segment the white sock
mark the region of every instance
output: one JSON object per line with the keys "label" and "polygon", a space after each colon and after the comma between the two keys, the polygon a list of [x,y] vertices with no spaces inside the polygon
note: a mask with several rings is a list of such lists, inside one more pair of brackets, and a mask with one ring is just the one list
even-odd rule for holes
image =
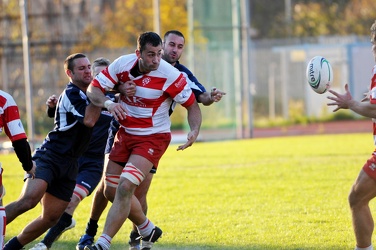
{"label": "white sock", "polygon": [[372,243],[371,245],[365,248],[356,247],[355,250],[373,250],[373,248]]}
{"label": "white sock", "polygon": [[97,241],[96,244],[101,246],[102,248],[102,249],[106,250],[110,249],[111,243],[112,238],[106,234],[102,234]]}
{"label": "white sock", "polygon": [[150,235],[155,226],[149,219],[146,219],[146,221],[140,225],[137,226],[138,231],[139,233],[142,237],[146,237]]}
{"label": "white sock", "polygon": [[0,240],[0,249],[3,249],[4,245],[5,234],[6,230],[6,217],[5,208],[2,206],[0,206],[0,233],[1,231]]}

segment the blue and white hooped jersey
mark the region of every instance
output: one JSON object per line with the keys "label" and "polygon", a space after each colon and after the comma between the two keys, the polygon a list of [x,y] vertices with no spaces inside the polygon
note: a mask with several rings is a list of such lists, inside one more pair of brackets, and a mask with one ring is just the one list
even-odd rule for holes
{"label": "blue and white hooped jersey", "polygon": [[86,108],[89,103],[89,100],[84,92],[78,87],[72,83],[68,83],[58,100],[54,121],[54,129],[48,133],[39,150],[45,150],[47,149],[59,154],[63,154],[72,157],[78,157],[86,150],[90,140],[92,132],[92,128],[87,127],[83,124]]}
{"label": "blue and white hooped jersey", "polygon": [[[176,68],[184,75],[187,81],[187,83],[191,89],[195,96],[197,102],[199,103],[198,97],[203,93],[207,91],[206,90],[205,88],[198,80],[188,68],[181,64],[177,61],[174,66]],[[174,103],[173,101],[170,107],[169,114],[171,115],[176,105],[175,101]]]}

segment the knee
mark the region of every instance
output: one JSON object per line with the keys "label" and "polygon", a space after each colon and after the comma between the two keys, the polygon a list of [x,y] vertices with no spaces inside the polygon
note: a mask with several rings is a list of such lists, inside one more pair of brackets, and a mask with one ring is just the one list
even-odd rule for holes
{"label": "knee", "polygon": [[61,213],[60,215],[54,214],[47,214],[46,216],[46,214],[42,216],[42,220],[43,220],[46,226],[48,226],[48,228],[52,227],[58,223],[61,216]]}
{"label": "knee", "polygon": [[131,183],[130,181],[122,180],[119,184],[117,189],[117,193],[122,196],[132,196],[134,192],[134,188],[133,188]]}
{"label": "knee", "polygon": [[111,187],[106,186],[108,187],[105,188],[103,193],[107,200],[111,201],[112,202],[113,202],[116,190],[115,188]]}
{"label": "knee", "polygon": [[348,202],[351,209],[353,209],[357,207],[357,206],[361,206],[365,204],[368,204],[369,200],[363,199],[360,198],[358,193],[352,189],[349,195],[348,196]]}

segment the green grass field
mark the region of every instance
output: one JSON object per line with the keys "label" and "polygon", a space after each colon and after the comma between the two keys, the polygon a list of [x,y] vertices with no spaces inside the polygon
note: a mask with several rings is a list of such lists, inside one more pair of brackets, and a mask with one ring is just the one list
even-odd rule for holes
{"label": "green grass field", "polygon": [[[345,134],[341,135],[328,135],[268,138],[234,141],[197,143],[183,152],[176,152],[177,145],[171,145],[161,161],[158,173],[154,178],[149,195],[149,218],[164,231],[163,237],[155,245],[154,249],[184,249],[188,250],[209,249],[227,250],[244,249],[353,249],[355,244],[347,198],[348,193],[362,165],[372,152],[374,148],[371,134]],[[23,173],[15,155],[1,155],[1,161],[5,170],[4,177],[7,193],[4,200],[5,204],[16,199],[21,191]],[[77,221],[76,227],[64,234],[52,249],[74,249],[79,238],[84,232],[89,214],[92,195],[81,203],[74,216]],[[29,211],[12,222],[7,229],[7,239],[19,233],[26,224],[40,214],[40,205],[33,210]],[[128,219],[122,229],[114,238],[112,249],[127,249],[128,234],[131,227]],[[38,241],[26,245],[27,250]],[[371,202],[371,209],[376,212],[375,205]],[[104,216],[99,226],[104,224]]]}

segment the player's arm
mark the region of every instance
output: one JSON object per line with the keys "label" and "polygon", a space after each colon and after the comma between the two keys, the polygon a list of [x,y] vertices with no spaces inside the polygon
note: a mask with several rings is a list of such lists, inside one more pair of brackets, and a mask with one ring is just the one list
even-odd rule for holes
{"label": "player's arm", "polygon": [[369,102],[362,102],[354,100],[349,90],[348,85],[347,83],[345,86],[345,92],[344,94],[340,94],[333,90],[329,90],[329,92],[334,95],[326,97],[334,102],[332,102],[327,104],[329,106],[338,106],[332,111],[335,112],[341,109],[349,109],[363,116],[371,118],[376,118],[376,105]]}
{"label": "player's arm", "polygon": [[199,95],[198,100],[198,101],[202,103],[203,105],[208,106],[214,103],[215,102],[219,102],[224,94],[225,96],[226,94],[226,93],[213,87],[210,93],[208,92],[204,92]]}
{"label": "player's arm", "polygon": [[204,106],[208,106],[214,103],[214,102],[218,102],[221,100],[222,96],[226,94],[226,93],[214,87],[212,88],[210,93],[206,91],[205,87],[202,85],[189,69],[182,65],[181,66],[183,71],[186,75],[187,81],[189,85],[194,93],[198,102],[203,104]]}
{"label": "player's arm", "polygon": [[26,138],[18,140],[12,142],[12,145],[17,156],[22,165],[22,168],[27,172],[29,172],[33,167],[33,162],[31,156],[31,151],[30,146]]}
{"label": "player's arm", "polygon": [[5,126],[4,130],[6,134],[11,141],[15,152],[24,170],[30,174],[34,175],[35,169],[35,165],[31,157],[31,151],[30,146],[27,140],[27,136],[21,123],[18,107],[14,100],[12,96],[7,96],[8,108],[4,109],[3,117]]}
{"label": "player's arm", "polygon": [[190,127],[190,131],[188,134],[187,138],[187,142],[183,145],[178,146],[177,150],[183,150],[191,146],[196,140],[199,134],[200,129],[202,120],[202,116],[201,111],[197,102],[195,100],[190,106],[186,107],[188,114],[187,118]]}
{"label": "player's arm", "polygon": [[88,87],[87,91],[87,95],[91,102],[96,106],[101,108],[105,108],[113,115],[116,120],[122,120],[126,118],[126,111],[124,107],[121,104],[113,102],[113,101],[107,98],[101,88],[92,83]]}
{"label": "player's arm", "polygon": [[48,117],[53,118],[56,110],[57,100],[56,96],[54,95],[52,95],[47,99],[46,104],[47,108],[46,112],[48,116]]}
{"label": "player's arm", "polygon": [[85,114],[83,122],[85,126],[90,127],[94,127],[95,124],[99,118],[102,108],[97,106],[92,103],[90,103],[86,108],[85,110]]}

